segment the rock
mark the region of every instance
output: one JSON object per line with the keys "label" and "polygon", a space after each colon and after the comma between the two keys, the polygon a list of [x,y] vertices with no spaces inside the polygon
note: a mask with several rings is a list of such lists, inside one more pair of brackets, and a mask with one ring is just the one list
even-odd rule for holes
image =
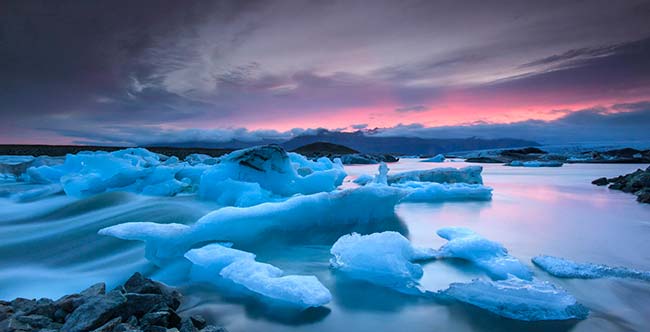
{"label": "rock", "polygon": [[228,330],[222,327],[218,327],[213,325],[209,325],[199,331],[202,332],[228,332]]}
{"label": "rock", "polygon": [[52,323],[52,319],[48,317],[41,315],[29,315],[27,316],[16,316],[15,319],[22,323],[26,324],[32,327],[33,328],[38,329],[47,327]]}
{"label": "rock", "polygon": [[609,182],[607,178],[603,177],[597,179],[593,181],[592,180],[592,184],[599,186],[603,186],[608,184]]}
{"label": "rock", "polygon": [[10,302],[10,304],[14,311],[19,315],[28,315],[34,311],[35,311],[36,307],[36,301],[32,299],[18,298],[16,298]]}
{"label": "rock", "polygon": [[104,295],[105,293],[106,287],[105,283],[101,282],[93,285],[86,289],[80,293],[81,297],[87,297],[100,295]]}
{"label": "rock", "polygon": [[129,293],[148,294],[158,294],[163,296],[165,304],[174,310],[175,310],[180,306],[181,294],[177,291],[163,284],[144,277],[140,273],[136,272],[133,276],[130,277],[124,285],[124,289]]}
{"label": "rock", "polygon": [[10,316],[14,314],[14,310],[13,309],[10,305],[9,302],[6,302],[2,301],[5,303],[0,304],[0,321],[2,321],[6,319]]}
{"label": "rock", "polygon": [[153,325],[167,327],[169,328],[174,327],[179,327],[181,324],[181,320],[179,316],[172,310],[162,310],[160,311],[150,312],[144,315],[140,320],[140,326],[148,326]]}
{"label": "rock", "polygon": [[205,319],[200,315],[192,315],[190,318],[191,321],[194,327],[195,327],[198,329],[204,329],[207,324]]}
{"label": "rock", "polygon": [[124,319],[133,316],[140,318],[147,313],[159,309],[163,309],[177,303],[172,301],[160,294],[144,294],[128,293],[124,295],[127,299],[127,303],[120,314]]}
{"label": "rock", "polygon": [[197,332],[200,330],[199,329],[195,327],[190,319],[183,319],[180,328],[180,332]]}
{"label": "rock", "polygon": [[[645,170],[639,169],[632,173],[605,180],[610,184],[608,188],[614,190],[619,190],[637,195],[637,201],[641,203],[650,203],[650,166]],[[604,177],[596,180],[591,183],[598,185],[602,185]]]}
{"label": "rock", "polygon": [[28,324],[21,322],[14,317],[10,317],[10,318],[4,320],[0,322],[0,331],[5,332],[24,331],[28,331],[35,330],[28,325]]}
{"label": "rock", "polygon": [[114,290],[107,294],[91,297],[83,304],[74,310],[65,322],[62,328],[62,332],[78,332],[92,330],[101,326],[117,315],[122,307],[126,302],[125,296],[119,290]]}
{"label": "rock", "polygon": [[112,332],[122,321],[121,317],[117,317],[115,318],[110,320],[106,323],[100,327],[92,331],[93,332]]}

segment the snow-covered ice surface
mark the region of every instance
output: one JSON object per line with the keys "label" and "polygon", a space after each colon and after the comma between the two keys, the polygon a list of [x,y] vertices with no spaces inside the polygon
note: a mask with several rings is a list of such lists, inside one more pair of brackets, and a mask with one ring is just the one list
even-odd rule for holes
{"label": "snow-covered ice surface", "polygon": [[589,312],[587,308],[577,302],[575,298],[564,290],[557,287],[550,283],[536,280],[524,280],[514,277],[505,280],[493,281],[476,279],[467,283],[454,283],[442,293],[459,301],[467,303],[489,311],[501,316],[518,320],[531,321],[582,319],[586,318]]}
{"label": "snow-covered ice surface", "polygon": [[[557,278],[533,266],[530,260],[539,253],[643,271],[650,271],[650,259],[641,253],[650,252],[650,207],[637,203],[626,194],[591,185],[591,179],[621,175],[648,165],[615,165],[567,164],[562,167],[516,168],[499,165],[482,165],[481,182],[492,190],[490,200],[472,199],[434,201],[435,196],[420,202],[406,202],[404,197],[414,191],[402,187],[428,173],[449,173],[428,169],[473,166],[463,162],[436,164],[408,158],[389,164],[389,175],[416,171],[412,178],[395,182],[385,191],[402,196],[384,217],[380,200],[365,203],[368,192],[356,191],[360,185],[351,181],[365,173],[371,178],[365,190],[376,191],[377,165],[344,166],[348,176],[339,188],[352,197],[349,204],[340,204],[339,191],[285,196],[270,183],[259,187],[271,194],[263,199],[280,211],[296,211],[296,218],[274,218],[251,230],[260,234],[255,241],[232,241],[237,250],[256,255],[253,261],[283,270],[282,276],[313,276],[331,293],[331,301],[324,306],[297,312],[268,306],[261,295],[218,274],[216,280],[197,282],[191,262],[183,257],[187,251],[206,246],[206,242],[193,243],[190,248],[159,247],[173,253],[157,265],[146,259],[143,241],[127,241],[97,234],[98,230],[125,223],[137,223],[132,230],[145,227],[159,238],[193,229],[199,220],[212,214],[216,230],[228,228],[224,234],[235,239],[253,225],[245,221],[249,216],[263,220],[269,215],[253,201],[234,201],[242,196],[254,199],[255,194],[238,195],[236,189],[217,199],[198,198],[202,173],[219,164],[219,158],[197,157],[185,160],[159,158],[160,165],[171,168],[182,165],[173,178],[188,185],[172,197],[139,194],[142,179],[134,186],[108,188],[103,193],[72,197],[44,183],[25,182],[26,178],[0,178],[0,300],[17,297],[55,297],[80,290],[95,282],[107,281],[109,288],[125,281],[135,270],[180,287],[184,295],[183,313],[198,313],[232,331],[390,331],[398,329],[413,331],[577,331],[644,331],[648,325],[650,293],[647,282],[628,278],[602,278],[586,280]],[[424,272],[417,281],[425,296],[397,292],[393,289],[354,278],[330,266],[332,244],[344,234],[397,231],[416,248],[439,248],[450,242],[435,235],[439,228],[460,226],[471,229],[485,238],[501,244],[511,255],[534,271],[534,279],[523,281],[501,313],[486,310],[497,298],[472,297],[472,304],[428,298],[426,294],[442,294],[452,284],[469,284],[477,278],[482,284],[466,288],[467,295],[476,288],[496,292],[492,285],[504,285],[508,279],[493,280],[485,269],[465,259],[414,261]],[[517,301],[530,300],[525,285],[544,281],[565,292],[591,310],[587,319],[527,322],[501,318]],[[330,169],[329,163],[307,161],[288,153],[288,160],[296,175],[303,177]],[[40,158],[41,166],[63,165],[64,159]],[[213,233],[207,242],[229,241]],[[298,198],[319,203],[285,204]],[[264,192],[243,184],[241,192]],[[325,204],[331,206],[331,213],[313,207]],[[471,184],[455,179],[441,185]],[[235,176],[223,181],[234,181],[254,183]],[[247,279],[236,279],[256,289]],[[362,219],[362,214],[383,218]],[[418,183],[420,188],[438,182]],[[341,178],[326,176],[335,183]],[[312,225],[307,228],[294,227],[303,224]],[[21,164],[10,169],[20,171]],[[154,185],[150,190],[166,187]],[[150,166],[139,166],[149,172]]]}
{"label": "snow-covered ice surface", "polygon": [[449,241],[438,250],[437,257],[442,258],[457,258],[469,261],[485,271],[494,279],[508,279],[510,275],[523,279],[529,280],[533,277],[530,269],[516,258],[510,255],[505,247],[499,243],[487,239],[467,228],[459,227],[447,227],[438,230],[437,234],[441,237]]}
{"label": "snow-covered ice surface", "polygon": [[532,257],[532,262],[537,266],[555,277],[566,278],[592,279],[603,278],[626,278],[650,281],[650,271],[643,271],[622,267],[613,267],[601,264],[587,263],[579,263],[563,258],[544,255]]}

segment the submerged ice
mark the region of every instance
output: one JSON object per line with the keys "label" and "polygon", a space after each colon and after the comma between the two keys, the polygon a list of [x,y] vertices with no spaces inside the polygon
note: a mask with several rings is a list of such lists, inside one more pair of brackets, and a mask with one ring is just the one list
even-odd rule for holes
{"label": "submerged ice", "polygon": [[548,282],[536,280],[524,280],[514,277],[496,281],[476,279],[468,283],[454,283],[441,293],[461,302],[467,303],[507,318],[526,321],[585,319],[589,313],[588,309],[578,303],[574,297],[564,290]]}
{"label": "submerged ice", "polygon": [[315,276],[301,275],[285,275],[282,270],[272,265],[255,261],[255,254],[231,248],[220,244],[211,244],[200,248],[190,250],[184,255],[192,264],[190,275],[192,279],[196,280],[213,282],[219,284],[226,280],[238,285],[259,296],[276,301],[281,304],[302,308],[323,306],[331,301],[331,295],[329,291]]}
{"label": "submerged ice", "polygon": [[640,271],[623,267],[611,267],[606,265],[589,263],[579,263],[563,258],[544,255],[533,257],[532,262],[538,267],[556,277],[565,278],[593,279],[610,277],[613,278],[625,278],[650,281],[650,271]]}
{"label": "submerged ice", "polygon": [[438,230],[436,234],[449,241],[438,250],[438,258],[457,258],[469,261],[485,271],[491,277],[495,279],[508,279],[510,275],[523,279],[529,280],[533,277],[530,269],[513,256],[509,255],[507,249],[499,243],[489,240],[469,229],[461,227],[447,227]]}

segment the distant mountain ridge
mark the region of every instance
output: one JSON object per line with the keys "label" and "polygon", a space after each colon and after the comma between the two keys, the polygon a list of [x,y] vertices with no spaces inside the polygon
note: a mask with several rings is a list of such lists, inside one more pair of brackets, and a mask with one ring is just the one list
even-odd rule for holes
{"label": "distant mountain ridge", "polygon": [[473,137],[469,138],[445,139],[410,137],[387,137],[368,134],[361,131],[351,132],[343,132],[320,130],[313,134],[306,134],[294,137],[288,140],[268,139],[257,141],[250,141],[233,140],[225,142],[193,142],[150,144],[149,146],[218,148],[223,149],[238,149],[257,145],[278,144],[290,151],[312,143],[323,142],[342,145],[363,153],[380,154],[384,153],[402,155],[426,155],[459,151],[540,146],[537,142],[512,138],[484,139]]}

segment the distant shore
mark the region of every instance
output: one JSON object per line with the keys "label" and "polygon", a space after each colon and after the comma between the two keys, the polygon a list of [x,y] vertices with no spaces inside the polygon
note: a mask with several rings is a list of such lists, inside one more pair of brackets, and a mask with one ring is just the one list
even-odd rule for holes
{"label": "distant shore", "polygon": [[[109,146],[96,146],[74,145],[0,145],[0,155],[20,155],[43,156],[64,156],[67,154],[75,154],[82,151],[105,151],[109,152],[124,149],[129,147]],[[175,156],[182,159],[191,154],[204,154],[216,157],[232,152],[235,149],[203,148],[162,147],[153,146],[155,147],[143,147],[152,152],[171,156]]]}

